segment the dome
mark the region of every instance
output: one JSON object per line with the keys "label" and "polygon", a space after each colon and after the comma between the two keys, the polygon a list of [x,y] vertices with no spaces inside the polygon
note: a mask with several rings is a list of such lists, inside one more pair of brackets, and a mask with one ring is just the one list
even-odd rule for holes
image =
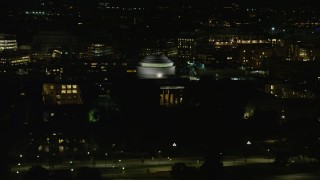
{"label": "dome", "polygon": [[140,66],[147,67],[171,67],[173,66],[173,62],[165,56],[161,55],[151,55],[149,56],[148,56],[143,59],[139,62]]}
{"label": "dome", "polygon": [[161,55],[150,55],[148,56],[147,56],[139,62],[139,64],[137,68],[137,73],[139,78],[153,79],[166,78],[167,76],[174,75],[175,73],[175,67],[173,61],[169,59],[165,56]]}
{"label": "dome", "polygon": [[159,63],[163,62],[162,63],[172,62],[172,60],[168,59],[166,56],[162,55],[148,55],[150,56],[146,56],[143,60],[142,58],[141,62],[157,63]]}

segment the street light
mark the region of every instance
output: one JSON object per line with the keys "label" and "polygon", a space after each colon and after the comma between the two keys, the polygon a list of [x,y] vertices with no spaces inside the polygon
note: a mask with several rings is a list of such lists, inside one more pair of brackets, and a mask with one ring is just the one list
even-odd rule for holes
{"label": "street light", "polygon": [[[247,162],[247,155],[248,151],[247,153],[248,150],[246,150],[245,155],[245,165]],[[250,146],[252,144],[251,141],[248,140],[246,144],[246,145]],[[245,149],[246,149],[246,148],[245,147]]]}
{"label": "street light", "polygon": [[37,163],[40,163],[40,156],[38,155],[37,154],[36,159]]}
{"label": "street light", "polygon": [[[20,166],[22,162],[22,157],[24,156],[21,154],[19,156],[20,157],[20,162],[18,163],[18,166],[19,166],[19,171],[20,171]],[[21,162],[21,163],[20,162]]]}
{"label": "street light", "polygon": [[270,149],[267,149],[268,153],[268,163],[269,165],[270,155]]}
{"label": "street light", "polygon": [[176,156],[177,152],[176,153],[177,144],[174,142],[172,145],[172,156]]}
{"label": "street light", "polygon": [[106,165],[107,161],[107,155],[109,154],[105,153],[105,168],[107,168],[107,163]]}
{"label": "street light", "polygon": [[160,164],[161,152],[161,150],[158,151],[159,161],[159,166]]}
{"label": "street light", "polygon": [[21,169],[21,167],[20,169],[21,165],[22,164],[18,163],[18,168],[20,172]]}

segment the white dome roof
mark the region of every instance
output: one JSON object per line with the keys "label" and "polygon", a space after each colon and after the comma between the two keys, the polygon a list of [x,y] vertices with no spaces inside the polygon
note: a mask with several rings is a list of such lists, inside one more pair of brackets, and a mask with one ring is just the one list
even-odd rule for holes
{"label": "white dome roof", "polygon": [[165,56],[161,55],[150,55],[148,56],[147,56],[139,62],[139,64],[137,68],[137,73],[140,78],[154,79],[165,78],[168,76],[174,75],[175,73],[175,67],[173,61],[169,59]]}

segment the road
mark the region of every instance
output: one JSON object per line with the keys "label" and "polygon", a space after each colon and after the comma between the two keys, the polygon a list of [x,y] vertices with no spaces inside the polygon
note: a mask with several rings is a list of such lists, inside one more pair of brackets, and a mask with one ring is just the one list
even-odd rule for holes
{"label": "road", "polygon": [[[94,165],[91,161],[69,161],[57,164],[53,167],[49,167],[48,164],[42,163],[33,163],[16,165],[11,168],[12,172],[17,172],[17,171],[21,172],[29,170],[32,166],[36,165],[40,165],[48,169],[76,169],[80,167],[84,167],[84,166],[97,168],[102,169],[111,169],[114,171],[119,170],[131,171],[133,168],[136,172],[143,168],[145,170],[149,168],[151,172],[160,171],[169,171],[172,165],[176,163],[181,162],[191,166],[199,167],[202,163],[201,158],[197,157],[174,158],[166,157],[168,158],[152,159],[146,159],[142,163],[140,159],[125,159],[114,161],[97,160]],[[240,166],[244,165],[251,164],[272,163],[273,159],[267,159],[264,157],[253,157],[246,160],[243,158],[238,158],[226,157],[223,161],[223,166]]]}
{"label": "road", "polygon": [[[77,168],[85,166],[99,168],[103,179],[134,179],[151,180],[170,179],[170,175],[169,173],[173,164],[180,162],[186,163],[188,165],[197,167],[201,166],[202,162],[200,158],[196,157],[187,157],[183,158],[175,158],[147,159],[142,163],[140,159],[128,159],[113,161],[109,161],[99,160],[94,164],[88,161],[80,161],[66,162],[58,164],[54,166],[54,170],[63,169],[72,171],[72,169],[76,172]],[[248,167],[249,172],[250,167],[254,166],[267,165],[268,163],[272,163],[275,159],[269,159],[265,157],[251,157],[246,159],[242,158],[230,157],[225,157],[223,161],[224,167],[230,167],[239,168]],[[254,179],[261,180],[296,180],[300,179],[307,180],[311,180],[320,179],[320,174],[316,172],[314,173],[295,173],[279,175],[264,174],[264,176],[254,175]],[[31,167],[37,164],[20,164],[20,166],[16,165],[12,167],[12,171],[15,172],[23,173]],[[236,173],[237,175],[236,179],[240,176],[248,177],[248,174]],[[49,169],[49,167],[45,164],[40,164],[45,168]],[[234,179],[233,175],[231,175],[231,178],[225,178],[228,179]]]}

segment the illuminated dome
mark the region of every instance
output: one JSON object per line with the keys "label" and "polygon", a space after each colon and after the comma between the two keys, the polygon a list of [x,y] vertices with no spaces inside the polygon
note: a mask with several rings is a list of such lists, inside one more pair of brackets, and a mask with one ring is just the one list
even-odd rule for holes
{"label": "illuminated dome", "polygon": [[137,70],[138,77],[146,79],[157,79],[166,78],[169,76],[175,75],[175,67],[173,61],[169,59],[165,56],[161,55],[150,55],[141,60],[138,65]]}

